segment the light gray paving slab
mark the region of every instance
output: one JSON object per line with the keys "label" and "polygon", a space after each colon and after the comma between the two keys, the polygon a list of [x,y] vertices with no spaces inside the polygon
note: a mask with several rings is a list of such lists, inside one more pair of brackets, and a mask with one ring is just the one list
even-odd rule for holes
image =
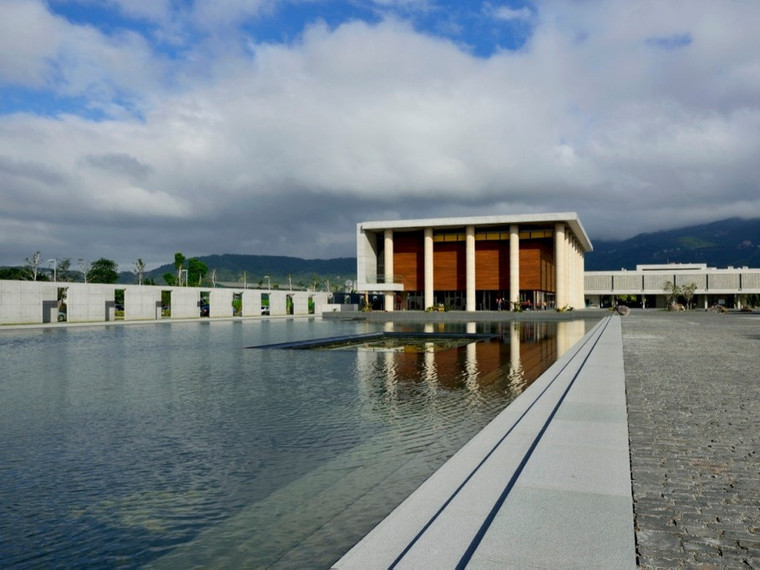
{"label": "light gray paving slab", "polygon": [[[522,487],[511,493],[504,506],[511,516],[496,518],[472,559],[470,566],[476,568],[631,568],[635,567],[632,538],[627,531],[619,535],[615,534],[620,527],[617,521],[631,517],[631,498]],[[631,547],[621,549],[619,545],[629,543]]]}

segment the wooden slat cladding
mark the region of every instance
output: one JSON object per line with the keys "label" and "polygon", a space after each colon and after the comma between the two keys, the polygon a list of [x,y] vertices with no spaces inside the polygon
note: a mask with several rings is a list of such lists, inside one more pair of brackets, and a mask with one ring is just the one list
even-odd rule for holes
{"label": "wooden slat cladding", "polygon": [[509,241],[482,241],[476,243],[476,290],[503,290],[509,288]]}
{"label": "wooden slat cladding", "polygon": [[441,243],[434,246],[434,290],[441,291],[465,290],[466,286],[466,256],[465,248],[463,243]]}
{"label": "wooden slat cladding", "polygon": [[534,240],[529,241],[522,241],[520,245],[520,290],[533,290],[554,291],[555,287],[553,247],[550,240]]}
{"label": "wooden slat cladding", "polygon": [[[531,290],[555,292],[555,265],[552,239],[520,240],[520,290],[527,291]],[[482,291],[509,290],[509,241],[476,241],[475,254],[476,289]],[[403,283],[405,291],[422,291],[424,287],[424,235],[422,231],[399,233],[394,234],[394,273]],[[466,250],[464,242],[440,242],[434,244],[434,290],[439,291],[464,291],[466,287]]]}
{"label": "wooden slat cladding", "polygon": [[394,236],[394,247],[393,251],[394,265],[394,275],[400,278],[404,286],[404,291],[418,291],[424,289],[424,234],[421,232],[412,232],[396,233]]}

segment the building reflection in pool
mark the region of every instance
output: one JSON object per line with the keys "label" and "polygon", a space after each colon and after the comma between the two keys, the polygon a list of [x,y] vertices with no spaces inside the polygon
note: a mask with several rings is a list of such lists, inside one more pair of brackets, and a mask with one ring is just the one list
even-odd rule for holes
{"label": "building reflection in pool", "polygon": [[[585,320],[562,322],[508,322],[487,324],[485,330],[478,330],[476,323],[467,323],[466,330],[467,334],[494,333],[492,338],[442,338],[420,339],[399,337],[372,339],[355,344],[330,349],[344,351],[356,351],[357,378],[370,392],[377,391],[378,378],[384,378],[383,391],[386,397],[398,396],[405,386],[424,384],[432,391],[468,389],[474,395],[490,389],[505,390],[519,394],[586,333]],[[424,332],[430,334],[451,332],[443,326],[425,325]],[[401,326],[388,323],[384,332],[411,332]]]}

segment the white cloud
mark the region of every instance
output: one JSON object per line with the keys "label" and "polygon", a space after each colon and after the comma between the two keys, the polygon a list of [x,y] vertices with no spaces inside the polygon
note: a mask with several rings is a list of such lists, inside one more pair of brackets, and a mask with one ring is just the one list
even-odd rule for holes
{"label": "white cloud", "polygon": [[526,7],[516,9],[506,6],[499,6],[492,9],[493,16],[498,20],[507,21],[516,21],[514,20],[526,21],[531,19],[532,13],[530,9]]}
{"label": "white cloud", "polygon": [[[316,23],[293,45],[253,44],[248,54],[229,46],[228,38],[212,37],[175,63],[151,54],[148,42],[134,33],[106,35],[93,28],[72,25],[15,2],[12,7],[39,22],[35,37],[52,39],[0,64],[0,77],[29,83],[48,81],[47,61],[54,60],[62,76],[55,84],[61,93],[86,93],[96,105],[112,102],[114,92],[127,92],[141,102],[142,119],[120,118],[98,123],[71,116],[47,119],[26,115],[0,116],[0,180],[7,212],[47,227],[65,247],[88,247],[92,235],[117,226],[120,246],[150,259],[139,247],[198,253],[250,252],[323,256],[352,254],[354,224],[362,219],[510,212],[578,211],[593,237],[626,237],[638,232],[733,215],[760,215],[759,176],[755,163],[760,149],[760,40],[752,23],[760,20],[760,6],[745,1],[717,6],[710,2],[631,3],[610,1],[595,3],[548,1],[535,6],[535,33],[522,49],[480,59],[441,39],[418,32],[404,22],[390,19],[376,26],[353,21],[332,29]],[[264,4],[229,3],[219,5],[225,25],[266,8]],[[135,4],[134,11],[159,20],[162,14]],[[652,38],[687,38],[661,45]],[[0,35],[0,47],[19,44]]]}

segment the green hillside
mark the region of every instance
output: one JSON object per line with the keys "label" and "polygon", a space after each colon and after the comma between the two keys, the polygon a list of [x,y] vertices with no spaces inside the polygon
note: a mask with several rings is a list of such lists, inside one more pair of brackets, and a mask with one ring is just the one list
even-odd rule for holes
{"label": "green hillside", "polygon": [[736,267],[760,267],[760,220],[732,218],[707,224],[651,233],[640,234],[627,240],[615,241],[592,240],[594,251],[585,255],[585,268],[589,271],[616,270],[624,268],[632,270],[640,264],[689,263],[705,263],[710,267],[724,268],[729,266]]}
{"label": "green hillside", "polygon": [[[209,270],[216,269],[216,283],[241,283],[245,280],[248,285],[267,284],[267,275],[272,286],[287,287],[291,281],[294,286],[312,286],[315,280],[319,283],[319,288],[324,288],[328,280],[331,289],[336,285],[342,286],[346,280],[356,280],[356,258],[310,259],[282,256],[223,254],[221,255],[199,256],[199,260],[206,264]],[[167,264],[146,273],[146,277],[154,279],[157,284],[164,284],[163,275],[168,272],[175,273],[174,265]],[[134,282],[135,278],[134,274],[124,273],[120,282]]]}

